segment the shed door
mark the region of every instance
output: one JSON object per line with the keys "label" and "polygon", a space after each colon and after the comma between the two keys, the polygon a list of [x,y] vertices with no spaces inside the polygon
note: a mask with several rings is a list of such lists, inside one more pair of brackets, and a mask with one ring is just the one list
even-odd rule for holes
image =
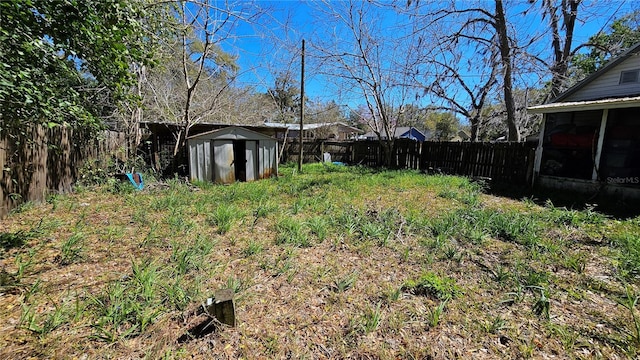
{"label": "shed door", "polygon": [[214,181],[217,183],[224,183],[226,184],[235,182],[235,173],[233,164],[234,160],[233,149],[233,144],[232,140],[216,140],[214,143]]}
{"label": "shed door", "polygon": [[258,162],[257,156],[258,154],[257,147],[258,141],[246,141],[246,152],[245,150],[246,157],[246,181],[253,181],[257,179],[256,172],[256,166]]}

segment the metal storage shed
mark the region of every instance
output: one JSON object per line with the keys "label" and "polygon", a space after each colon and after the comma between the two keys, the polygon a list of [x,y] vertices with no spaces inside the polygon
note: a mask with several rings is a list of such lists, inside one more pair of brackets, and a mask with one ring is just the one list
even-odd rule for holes
{"label": "metal storage shed", "polygon": [[191,181],[211,181],[224,184],[232,183],[236,181],[252,181],[277,176],[278,166],[278,144],[276,139],[238,126],[232,126],[196,135],[188,138],[189,165],[190,177]]}

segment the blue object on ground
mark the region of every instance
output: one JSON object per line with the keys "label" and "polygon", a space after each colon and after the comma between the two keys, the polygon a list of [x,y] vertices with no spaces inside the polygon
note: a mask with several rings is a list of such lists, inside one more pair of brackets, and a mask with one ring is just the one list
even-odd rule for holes
{"label": "blue object on ground", "polygon": [[137,191],[138,190],[142,190],[144,186],[143,180],[141,174],[136,172],[137,173],[126,173],[126,175],[131,183]]}
{"label": "blue object on ground", "polygon": [[331,163],[335,165],[343,166],[346,165],[342,162],[336,162],[338,161]]}

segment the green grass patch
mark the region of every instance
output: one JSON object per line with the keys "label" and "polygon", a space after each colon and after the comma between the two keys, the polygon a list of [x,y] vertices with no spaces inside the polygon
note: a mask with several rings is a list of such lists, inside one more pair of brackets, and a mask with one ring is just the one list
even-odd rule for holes
{"label": "green grass patch", "polygon": [[[604,358],[635,358],[638,353],[638,295],[640,291],[640,218],[616,219],[596,211],[597,207],[579,210],[539,204],[533,199],[520,200],[491,196],[482,184],[462,177],[424,174],[414,171],[382,170],[311,163],[298,172],[296,166],[281,166],[278,178],[221,186],[208,183],[189,184],[178,177],[136,192],[110,187],[105,181],[96,187],[86,185],[73,194],[51,196],[46,204],[32,204],[2,220],[0,288],[3,301],[0,316],[12,322],[0,336],[0,357],[80,357],[98,349],[103,358],[210,356],[212,350],[226,358],[292,357],[373,358],[435,358],[482,348],[488,358],[552,357],[571,358],[586,348]],[[214,334],[198,334],[212,321],[202,311],[202,304],[222,287],[234,290],[238,329],[219,328]],[[488,334],[502,346],[485,346]],[[454,340],[461,337],[467,339],[462,347]]]}
{"label": "green grass patch", "polygon": [[439,275],[433,272],[428,272],[416,279],[405,282],[402,288],[404,292],[409,292],[416,295],[432,297],[441,300],[445,300],[457,298],[463,294],[462,290],[457,285],[455,279],[445,276]]}

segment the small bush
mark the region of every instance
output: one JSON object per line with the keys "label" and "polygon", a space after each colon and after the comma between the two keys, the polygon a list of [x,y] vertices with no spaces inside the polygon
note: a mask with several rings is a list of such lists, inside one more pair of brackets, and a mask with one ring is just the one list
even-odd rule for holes
{"label": "small bush", "polygon": [[441,301],[439,305],[433,309],[429,310],[428,320],[430,328],[431,327],[436,327],[440,322],[442,315],[444,312],[448,299],[444,299],[446,300]]}
{"label": "small bush", "polygon": [[252,230],[261,218],[266,218],[270,213],[274,213],[278,210],[278,206],[274,203],[266,201],[260,201],[257,207],[253,211],[253,217]]}
{"label": "small bush", "polygon": [[5,249],[9,249],[23,246],[30,238],[29,234],[23,231],[19,231],[14,233],[0,233],[0,247]]}
{"label": "small bush", "polygon": [[381,323],[382,319],[382,313],[381,308],[379,303],[375,308],[368,309],[362,317],[361,324],[362,330],[367,334],[374,331],[378,329]]}
{"label": "small bush", "polygon": [[332,286],[332,289],[336,292],[344,292],[352,288],[355,283],[357,278],[357,274],[356,273],[352,273],[346,276],[346,277],[335,280]]}
{"label": "small bush", "polygon": [[247,247],[243,250],[243,254],[247,257],[251,256],[252,255],[257,254],[263,251],[263,245],[260,243],[253,240],[250,240],[247,245]]}
{"label": "small bush", "polygon": [[90,308],[96,316],[96,321],[93,326],[95,331],[93,336],[98,339],[113,343],[121,339],[133,337],[145,331],[148,326],[154,322],[161,312],[158,301],[160,293],[159,288],[159,269],[155,264],[148,262],[134,263],[132,265],[132,277],[124,277],[118,281],[110,283],[102,293],[90,299],[92,305]]}

